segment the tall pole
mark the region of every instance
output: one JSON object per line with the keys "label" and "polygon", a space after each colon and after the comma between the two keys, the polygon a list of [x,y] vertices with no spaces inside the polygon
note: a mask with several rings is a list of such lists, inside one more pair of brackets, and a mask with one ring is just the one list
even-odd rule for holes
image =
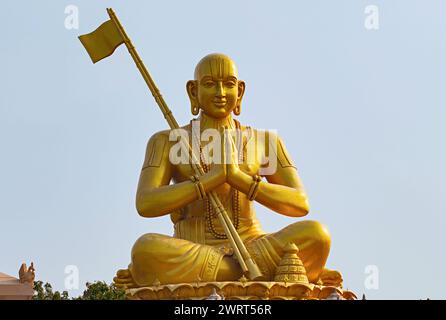
{"label": "tall pole", "polygon": [[[214,191],[210,191],[207,195],[212,205],[216,212],[220,222],[237,258],[243,272],[251,280],[258,280],[264,277],[255,262],[250,255],[228,215],[225,209],[217,195]],[[112,9],[108,7],[107,11],[111,19],[115,24],[121,35],[128,50],[141,74],[149,88],[154,98],[161,110],[171,129],[178,129],[179,126],[171,111],[168,107],[155,83],[152,78],[120,22]],[[195,173],[200,176],[205,173],[200,163],[196,157],[194,152],[191,152],[192,156],[191,162],[191,166]],[[188,141],[186,143],[185,139],[181,138],[181,143],[185,145],[190,152],[191,147]]]}

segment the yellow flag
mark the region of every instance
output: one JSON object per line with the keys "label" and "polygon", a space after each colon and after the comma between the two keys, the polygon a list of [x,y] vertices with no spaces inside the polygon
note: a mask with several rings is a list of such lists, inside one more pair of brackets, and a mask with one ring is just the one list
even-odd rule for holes
{"label": "yellow flag", "polygon": [[79,36],[79,39],[85,48],[93,62],[93,64],[109,56],[114,52],[116,48],[124,42],[124,40],[115,24],[112,20],[108,20],[102,24],[94,31],[88,34]]}

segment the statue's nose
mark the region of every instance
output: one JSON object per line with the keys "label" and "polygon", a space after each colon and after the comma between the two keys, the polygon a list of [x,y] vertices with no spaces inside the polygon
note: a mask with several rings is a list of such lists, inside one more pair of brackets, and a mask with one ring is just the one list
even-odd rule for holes
{"label": "statue's nose", "polygon": [[223,84],[221,81],[218,81],[216,88],[217,90],[216,96],[219,97],[223,97],[225,96],[225,92]]}

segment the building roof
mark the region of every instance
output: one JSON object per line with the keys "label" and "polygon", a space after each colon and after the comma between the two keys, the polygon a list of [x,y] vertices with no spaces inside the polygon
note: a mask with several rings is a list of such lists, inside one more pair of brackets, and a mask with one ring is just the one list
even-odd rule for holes
{"label": "building roof", "polygon": [[0,272],[0,300],[12,300],[31,299],[33,292],[33,286],[29,283],[20,283],[19,279],[9,275]]}
{"label": "building roof", "polygon": [[1,272],[0,273],[0,281],[14,280],[18,280],[18,279],[12,276],[11,276],[8,274]]}
{"label": "building roof", "polygon": [[18,281],[18,279],[14,277],[1,272],[0,273],[0,282],[14,282]]}

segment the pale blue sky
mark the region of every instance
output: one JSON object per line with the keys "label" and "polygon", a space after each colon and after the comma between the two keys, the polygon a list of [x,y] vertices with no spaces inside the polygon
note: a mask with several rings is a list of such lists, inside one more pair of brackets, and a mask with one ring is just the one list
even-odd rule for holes
{"label": "pale blue sky", "polygon": [[[125,1],[72,1],[3,1],[0,16],[2,35],[0,67],[0,271],[15,275],[22,261],[35,261],[38,279],[51,282],[58,290],[63,290],[65,265],[78,265],[82,289],[69,292],[73,296],[80,294],[86,281],[103,280],[110,282],[116,270],[128,266],[132,244],[139,236],[148,232],[173,234],[169,217],[150,219],[139,218],[134,206],[134,196],[147,140],[153,133],[167,126],[125,48],[119,48],[112,57],[93,66],[77,38],[79,34],[89,33],[107,19],[106,6],[114,8],[180,123],[186,123],[191,117],[184,83],[193,76],[194,66],[203,55],[213,52],[228,53],[238,64],[240,77],[248,83],[240,121],[258,128],[278,129],[297,165],[310,198],[311,212],[307,217],[326,223],[332,234],[332,250],[327,266],[343,271],[346,287],[370,298],[444,298],[444,255],[446,154],[445,145],[446,3],[442,1],[371,1],[221,1]],[[258,216],[265,230],[271,233],[297,220],[281,216],[258,206]],[[380,8],[380,30],[370,32],[364,28],[365,7],[372,4]],[[80,30],[68,30],[64,27],[65,7],[71,4],[79,6]],[[366,265],[376,265],[379,269],[379,290],[367,290],[364,286]]]}

